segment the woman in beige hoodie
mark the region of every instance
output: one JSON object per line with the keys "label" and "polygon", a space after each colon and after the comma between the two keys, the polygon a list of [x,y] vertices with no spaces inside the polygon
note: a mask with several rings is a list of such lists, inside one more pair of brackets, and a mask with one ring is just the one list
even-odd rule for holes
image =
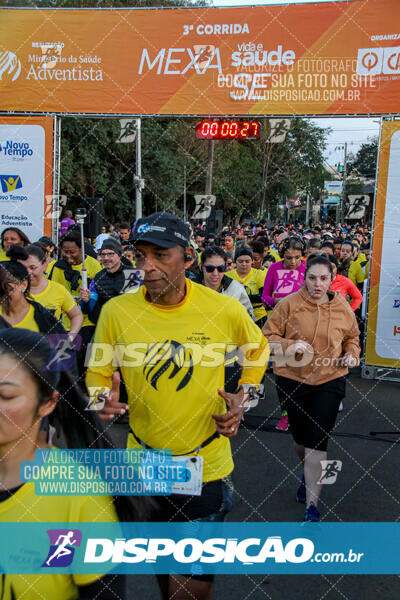
{"label": "woman in beige hoodie", "polygon": [[349,368],[356,365],[360,354],[358,326],[354,314],[346,300],[339,293],[329,290],[333,278],[332,265],[326,257],[313,254],[307,261],[305,276],[305,286],[295,293],[279,301],[264,327],[263,332],[270,344],[278,395],[285,400],[296,451],[304,466],[304,475],[297,493],[297,501],[306,502],[305,521],[319,521],[318,502],[322,486],[320,480],[330,474],[322,469],[321,461],[326,460],[328,439],[335,423],[340,402],[345,395],[345,378]]}

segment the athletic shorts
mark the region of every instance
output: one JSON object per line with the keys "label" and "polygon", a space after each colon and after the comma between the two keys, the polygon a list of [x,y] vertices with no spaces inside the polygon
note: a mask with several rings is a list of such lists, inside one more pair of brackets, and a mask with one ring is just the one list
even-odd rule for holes
{"label": "athletic shorts", "polygon": [[345,396],[345,377],[338,378],[317,386],[308,385],[285,377],[276,376],[276,387],[279,399],[285,402],[291,432],[295,442],[308,448],[326,451],[329,438],[335,424],[340,402]]}
{"label": "athletic shorts", "polygon": [[[190,537],[196,537],[196,523],[207,522],[223,522],[228,512],[232,509],[233,501],[233,494],[234,488],[232,478],[230,475],[224,478],[214,481],[203,483],[202,492],[201,496],[192,496],[173,494],[169,496],[161,497],[157,497],[156,502],[156,507],[149,519],[154,522],[191,522],[190,529]],[[202,574],[202,565],[193,565],[192,573],[184,576],[198,580],[211,582],[215,579],[213,574]]]}

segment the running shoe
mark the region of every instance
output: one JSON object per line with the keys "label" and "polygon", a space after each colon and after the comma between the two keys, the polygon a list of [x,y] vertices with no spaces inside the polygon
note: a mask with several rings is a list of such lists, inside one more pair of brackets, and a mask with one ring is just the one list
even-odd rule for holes
{"label": "running shoe", "polygon": [[320,514],[317,508],[312,501],[309,506],[305,511],[304,516],[304,521],[309,522],[319,522],[320,520]]}
{"label": "running shoe", "polygon": [[286,431],[289,429],[288,416],[286,413],[285,415],[283,415],[279,422],[276,424],[275,428],[278,430],[282,431]]}
{"label": "running shoe", "polygon": [[306,501],[306,491],[304,474],[303,474],[300,486],[299,487],[296,494],[296,501],[300,503],[305,503]]}

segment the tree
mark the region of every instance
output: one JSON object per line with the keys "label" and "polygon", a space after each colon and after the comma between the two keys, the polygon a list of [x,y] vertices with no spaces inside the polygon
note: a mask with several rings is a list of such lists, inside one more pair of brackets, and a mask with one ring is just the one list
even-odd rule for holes
{"label": "tree", "polygon": [[348,162],[347,168],[347,172],[353,176],[358,174],[368,179],[375,178],[378,152],[378,140],[375,136],[368,143],[362,144],[355,157]]}

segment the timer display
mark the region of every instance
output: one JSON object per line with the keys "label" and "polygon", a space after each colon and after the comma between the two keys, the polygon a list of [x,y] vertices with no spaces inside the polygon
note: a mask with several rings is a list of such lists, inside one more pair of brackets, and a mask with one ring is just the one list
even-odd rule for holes
{"label": "timer display", "polygon": [[206,121],[201,121],[196,124],[196,135],[197,139],[211,140],[216,139],[220,140],[245,139],[255,140],[260,138],[260,123],[256,121],[219,120],[204,120]]}

